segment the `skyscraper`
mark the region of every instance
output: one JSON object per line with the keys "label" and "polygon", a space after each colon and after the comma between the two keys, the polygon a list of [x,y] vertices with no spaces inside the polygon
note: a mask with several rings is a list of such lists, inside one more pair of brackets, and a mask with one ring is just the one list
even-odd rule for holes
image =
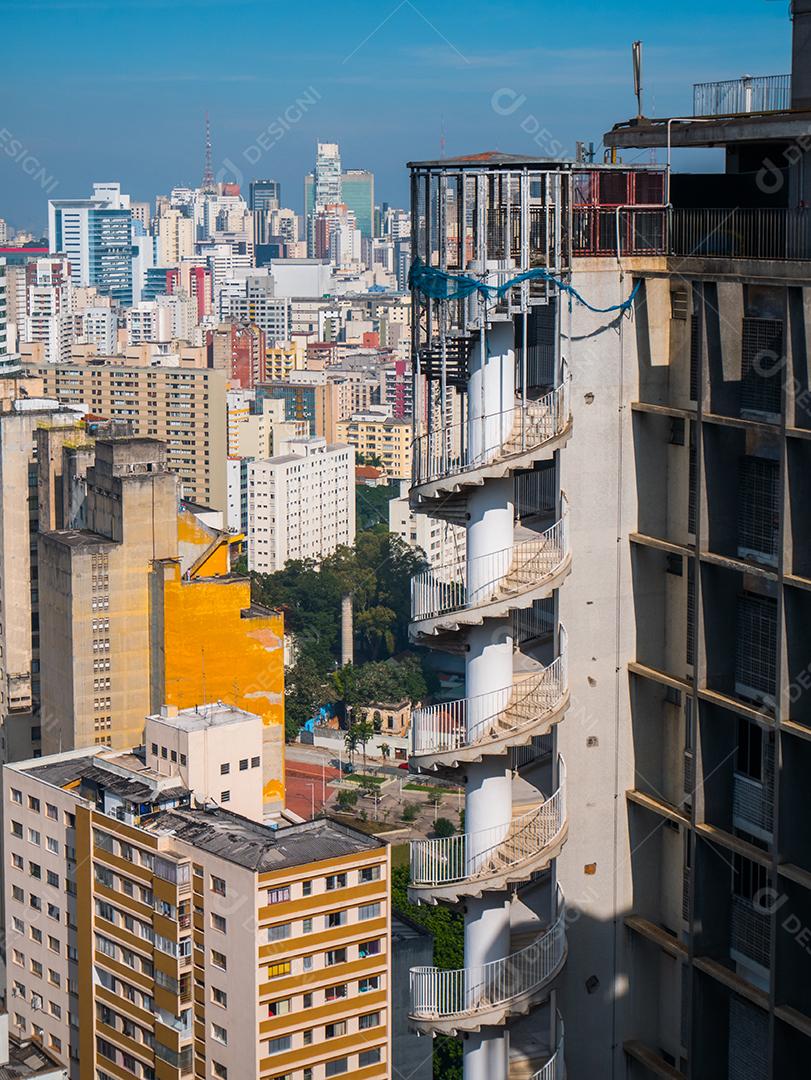
{"label": "skyscraper", "polygon": [[102,294],[111,296],[118,304],[129,305],[132,301],[132,221],[129,196],[121,193],[119,183],[96,184],[90,199],[67,199],[49,200],[49,246],[51,253],[66,255],[70,261],[73,284],[81,286],[95,286]]}
{"label": "skyscraper", "polygon": [[277,210],[281,208],[281,186],[279,182],[271,179],[258,179],[250,181],[249,192],[249,207],[251,211],[266,211]]}
{"label": "skyscraper", "polygon": [[346,170],[341,177],[342,200],[354,214],[357,226],[364,238],[369,239],[373,236],[374,222],[374,173],[364,170]]}

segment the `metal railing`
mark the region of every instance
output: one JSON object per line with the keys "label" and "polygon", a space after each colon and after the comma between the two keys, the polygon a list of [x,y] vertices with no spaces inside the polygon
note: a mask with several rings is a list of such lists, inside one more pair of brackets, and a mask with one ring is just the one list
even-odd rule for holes
{"label": "metal railing", "polygon": [[574,207],[572,211],[572,255],[577,256],[622,256],[668,254],[668,219],[667,208],[663,205],[657,208],[611,207]]}
{"label": "metal railing", "polygon": [[508,548],[469,560],[464,558],[414,576],[411,581],[411,620],[428,619],[494,602],[540,586],[544,579],[552,575],[561,567],[569,552],[568,515],[565,511],[563,516],[552,526],[536,538],[523,541]]}
{"label": "metal railing", "polygon": [[791,108],[791,73],[762,77],[744,76],[739,79],[700,83],[693,85],[693,117],[722,116],[757,112],[784,111]]}
{"label": "metal railing", "polygon": [[445,426],[416,437],[413,446],[414,483],[419,484],[486,466],[501,459],[533,450],[561,434],[568,424],[570,415],[569,378],[564,383],[539,399],[516,405],[509,409]]}
{"label": "metal railing", "polygon": [[564,761],[560,759],[559,787],[552,796],[539,806],[507,823],[476,832],[425,840],[412,841],[410,845],[410,873],[412,885],[426,887],[442,887],[509,871],[539,855],[560,836],[566,821],[566,782]]}
{"label": "metal railing", "polygon": [[671,211],[670,242],[671,254],[681,256],[732,258],[769,259],[782,261],[811,259],[811,209],[755,208],[676,208]]}
{"label": "metal railing", "polygon": [[506,957],[475,967],[450,970],[427,967],[412,968],[410,972],[411,1014],[415,1019],[429,1020],[483,1013],[505,1006],[537,991],[554,975],[563,958],[565,949],[565,916],[561,913],[554,924],[532,943]]}
{"label": "metal railing", "polygon": [[555,1052],[542,1068],[533,1074],[530,1080],[564,1080],[565,1072],[564,1047],[564,1035],[562,1021],[559,1020],[561,1032]]}
{"label": "metal railing", "polygon": [[537,673],[510,686],[485,694],[415,709],[412,714],[412,755],[441,753],[474,747],[498,737],[514,734],[537,723],[560,704],[568,689],[568,672],[565,628],[561,627],[560,655],[547,667]]}

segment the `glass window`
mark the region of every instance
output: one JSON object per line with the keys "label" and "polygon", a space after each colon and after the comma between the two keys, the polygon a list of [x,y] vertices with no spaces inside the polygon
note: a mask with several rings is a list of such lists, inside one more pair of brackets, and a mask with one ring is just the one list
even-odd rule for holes
{"label": "glass window", "polygon": [[325,1077],[331,1077],[345,1073],[348,1071],[348,1059],[344,1057],[345,1058],[335,1059],[326,1063],[325,1070]]}

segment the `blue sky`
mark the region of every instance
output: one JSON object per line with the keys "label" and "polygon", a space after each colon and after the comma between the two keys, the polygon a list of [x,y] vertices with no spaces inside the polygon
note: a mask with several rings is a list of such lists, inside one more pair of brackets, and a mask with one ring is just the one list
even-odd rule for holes
{"label": "blue sky", "polygon": [[[406,160],[439,156],[443,129],[447,156],[491,149],[522,153],[572,153],[576,138],[595,141],[617,120],[634,114],[629,43],[636,38],[644,40],[645,111],[651,115],[682,115],[690,111],[692,82],[790,70],[790,26],[787,0],[692,0],[610,3],[593,0],[504,0],[498,4],[479,0],[347,0],[343,3],[249,0],[0,0],[4,90],[0,112],[0,215],[17,227],[43,228],[46,218],[46,179],[56,197],[86,195],[93,180],[118,180],[135,198],[150,199],[178,184],[198,184],[202,173],[204,112],[211,113],[215,172],[231,161],[246,180],[265,175],[281,180],[285,204],[301,209],[303,174],[312,167],[315,140],[340,142],[345,166],[374,170],[377,201],[406,204]],[[34,157],[44,172],[30,177],[20,164]],[[496,101],[519,103],[513,112],[493,108],[494,93],[506,90]],[[701,169],[713,159],[694,157],[690,164]]]}

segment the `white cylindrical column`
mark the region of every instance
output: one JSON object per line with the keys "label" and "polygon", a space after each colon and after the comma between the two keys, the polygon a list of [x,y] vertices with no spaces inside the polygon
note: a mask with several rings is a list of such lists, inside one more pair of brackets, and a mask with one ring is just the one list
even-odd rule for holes
{"label": "white cylindrical column", "polygon": [[465,1080],[506,1080],[508,1075],[509,1055],[509,1034],[506,1028],[485,1028],[480,1031],[467,1036],[463,1044],[463,1067]]}
{"label": "white cylindrical column", "polygon": [[[469,973],[469,992],[473,996],[486,992],[483,984],[481,968],[488,963],[504,958],[509,952],[510,925],[509,916],[509,895],[502,893],[467,900],[465,915],[465,965]],[[508,1029],[491,1027],[469,1036],[464,1042],[464,1080],[507,1080],[509,1049]]]}
{"label": "white cylindrical column", "polygon": [[469,358],[469,376],[467,392],[469,461],[474,462],[485,462],[495,457],[512,432],[515,415],[515,377],[514,330],[512,322],[493,322],[486,331],[483,343],[481,334],[475,339]]}

